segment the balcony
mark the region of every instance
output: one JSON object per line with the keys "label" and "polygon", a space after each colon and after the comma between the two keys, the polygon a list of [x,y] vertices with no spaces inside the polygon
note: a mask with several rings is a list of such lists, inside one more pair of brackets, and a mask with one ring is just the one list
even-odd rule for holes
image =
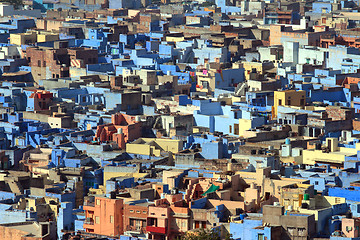
{"label": "balcony", "polygon": [[94,225],[94,221],[92,220],[85,220],[84,223],[86,225]]}
{"label": "balcony", "polygon": [[95,207],[95,198],[92,196],[88,197],[85,197],[84,200],[84,206],[93,207]]}
{"label": "balcony", "polygon": [[145,227],[135,226],[127,225],[126,227],[126,231],[135,232],[141,234],[146,233],[146,229]]}
{"label": "balcony", "polygon": [[84,222],[83,228],[86,229],[94,229],[94,220],[91,218],[86,218]]}
{"label": "balcony", "polygon": [[167,232],[167,228],[165,227],[148,226],[147,226],[146,229],[147,232],[155,233],[166,234]]}

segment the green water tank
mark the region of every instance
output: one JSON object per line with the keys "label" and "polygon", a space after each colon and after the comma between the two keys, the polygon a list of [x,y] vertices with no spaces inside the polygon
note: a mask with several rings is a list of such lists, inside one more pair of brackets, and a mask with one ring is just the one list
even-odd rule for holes
{"label": "green water tank", "polygon": [[310,196],[309,198],[309,194],[304,194],[304,200],[309,200]]}

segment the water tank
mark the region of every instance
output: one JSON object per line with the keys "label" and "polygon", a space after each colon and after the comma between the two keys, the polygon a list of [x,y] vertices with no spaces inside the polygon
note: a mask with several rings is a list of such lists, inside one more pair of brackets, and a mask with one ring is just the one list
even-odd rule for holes
{"label": "water tank", "polygon": [[99,189],[99,184],[97,183],[94,184],[94,189]]}
{"label": "water tank", "polygon": [[289,138],[286,138],[285,143],[286,144],[291,144],[291,142]]}
{"label": "water tank", "polygon": [[304,194],[304,200],[309,200],[310,197],[309,194]]}
{"label": "water tank", "polygon": [[280,206],[280,202],[274,202],[273,205],[276,206]]}
{"label": "water tank", "polygon": [[167,75],[170,76],[171,75],[171,71],[167,71]]}
{"label": "water tank", "polygon": [[140,116],[136,116],[135,119],[138,123],[139,122],[141,121],[141,117]]}
{"label": "water tank", "polygon": [[240,214],[240,220],[241,220],[245,219],[246,215],[247,214]]}
{"label": "water tank", "polygon": [[123,132],[123,130],[124,129],[121,128],[117,129],[117,133],[120,134],[124,133]]}

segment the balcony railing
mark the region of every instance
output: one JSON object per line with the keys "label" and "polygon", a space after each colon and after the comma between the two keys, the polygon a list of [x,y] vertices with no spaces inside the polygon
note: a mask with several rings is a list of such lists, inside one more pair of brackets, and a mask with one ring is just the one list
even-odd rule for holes
{"label": "balcony railing", "polygon": [[167,228],[165,227],[148,226],[147,226],[146,228],[147,232],[157,233],[166,234],[167,232]]}
{"label": "balcony railing", "polygon": [[86,220],[85,219],[84,224],[90,225],[94,225],[94,221],[92,220]]}
{"label": "balcony railing", "polygon": [[141,233],[146,233],[146,228],[144,227],[135,226],[127,225],[126,227],[126,231],[128,231],[137,232],[143,234]]}
{"label": "balcony railing", "polygon": [[84,206],[88,206],[93,207],[95,206],[95,202],[93,202],[85,201],[84,204]]}

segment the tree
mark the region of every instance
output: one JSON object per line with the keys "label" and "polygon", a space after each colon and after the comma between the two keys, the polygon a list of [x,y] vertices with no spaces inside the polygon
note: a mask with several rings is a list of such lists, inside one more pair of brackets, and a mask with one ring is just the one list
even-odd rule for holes
{"label": "tree", "polygon": [[201,6],[202,7],[210,7],[214,5],[215,4],[210,1],[206,1],[202,3]]}
{"label": "tree", "polygon": [[185,233],[185,234],[178,238],[178,240],[232,240],[231,236],[230,234],[226,234],[226,236],[221,237],[219,231],[220,230],[210,229],[212,230],[203,229],[202,229],[194,231]]}

